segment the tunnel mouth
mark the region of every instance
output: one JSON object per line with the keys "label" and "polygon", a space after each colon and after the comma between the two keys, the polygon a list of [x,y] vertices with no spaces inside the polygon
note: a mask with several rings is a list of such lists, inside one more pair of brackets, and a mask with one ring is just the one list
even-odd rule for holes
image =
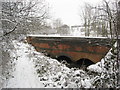
{"label": "tunnel mouth", "polygon": [[79,59],[79,60],[75,62],[77,66],[83,67],[84,65],[86,67],[90,65],[95,64],[95,63],[91,61],[92,60],[85,58],[81,58],[83,59]]}
{"label": "tunnel mouth", "polygon": [[74,68],[75,67],[74,63],[69,57],[65,56],[61,56],[57,58],[56,58],[60,63],[64,64],[69,68]]}
{"label": "tunnel mouth", "polygon": [[72,63],[71,59],[69,57],[65,56],[61,56],[56,59],[60,62],[66,61],[68,63]]}
{"label": "tunnel mouth", "polygon": [[69,57],[63,56],[58,57],[57,59],[60,63],[64,64],[69,68],[80,68],[85,67],[85,68],[90,65],[94,64],[95,63],[90,60],[85,58],[84,58],[77,60],[79,61],[73,62]]}

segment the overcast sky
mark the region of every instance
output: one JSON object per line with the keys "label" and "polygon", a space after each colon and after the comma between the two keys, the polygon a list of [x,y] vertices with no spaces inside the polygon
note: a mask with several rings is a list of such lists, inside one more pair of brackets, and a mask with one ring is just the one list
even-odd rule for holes
{"label": "overcast sky", "polygon": [[47,0],[48,4],[49,2],[50,9],[50,13],[53,18],[53,19],[58,18],[60,18],[64,24],[67,24],[71,26],[72,25],[80,25],[81,21],[79,14],[80,14],[79,10],[81,10],[85,2],[87,2],[94,5],[98,3],[101,3],[99,2],[103,0]]}

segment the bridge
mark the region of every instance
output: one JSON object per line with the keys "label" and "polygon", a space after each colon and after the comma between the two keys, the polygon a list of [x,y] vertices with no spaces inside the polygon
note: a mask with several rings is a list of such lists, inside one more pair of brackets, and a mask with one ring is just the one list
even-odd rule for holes
{"label": "bridge", "polygon": [[64,59],[68,61],[69,63],[70,61],[75,62],[80,64],[84,62],[84,63],[89,64],[96,63],[100,61],[106,54],[110,49],[112,44],[111,43],[111,39],[104,37],[95,37],[97,38],[93,37],[95,38],[89,37],[83,37],[67,36],[53,36],[37,35],[30,35],[26,37],[28,38],[27,39],[28,43],[32,44],[38,52],[42,52],[47,54],[46,55],[51,57],[53,58],[57,58],[59,60],[63,59],[64,61]]}

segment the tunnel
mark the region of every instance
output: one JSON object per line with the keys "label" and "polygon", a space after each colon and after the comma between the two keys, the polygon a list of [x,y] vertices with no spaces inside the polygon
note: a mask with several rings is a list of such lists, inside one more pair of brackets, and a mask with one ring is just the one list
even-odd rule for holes
{"label": "tunnel", "polygon": [[87,66],[88,66],[92,64],[93,64],[95,63],[90,60],[85,58],[81,58],[83,59],[79,59],[79,60],[75,62],[77,66],[84,66],[82,65]]}
{"label": "tunnel", "polygon": [[56,59],[61,62],[64,60],[68,63],[72,63],[71,59],[69,57],[65,56],[60,56]]}
{"label": "tunnel", "polygon": [[79,68],[83,66],[87,67],[88,66],[92,64],[93,64],[95,63],[90,60],[85,58],[84,58],[77,60],[79,61],[73,62],[69,57],[65,56],[61,56],[56,59],[63,64],[64,64],[68,67],[71,68],[75,68],[73,67]]}

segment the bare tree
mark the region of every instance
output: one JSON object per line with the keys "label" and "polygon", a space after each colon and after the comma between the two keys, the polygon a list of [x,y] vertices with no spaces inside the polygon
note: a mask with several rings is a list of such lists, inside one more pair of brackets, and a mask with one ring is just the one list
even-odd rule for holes
{"label": "bare tree", "polygon": [[114,35],[115,37],[115,28],[113,27],[115,27],[114,23],[115,25],[115,20],[117,8],[115,4],[117,1],[113,2],[108,2],[104,0],[103,2],[104,3],[98,6],[100,7],[97,7],[93,8],[95,9],[100,13],[98,15],[94,15],[98,20],[99,21],[105,25],[105,30],[103,26],[103,28],[101,28],[105,31],[102,32],[104,36],[104,32],[106,32],[106,34],[109,34],[109,32],[112,39]]}
{"label": "bare tree", "polygon": [[16,32],[23,32],[25,33],[29,27],[28,28],[27,23],[31,22],[33,21],[33,17],[37,17],[37,20],[38,18],[40,22],[42,22],[49,16],[47,16],[48,14],[46,10],[46,7],[42,0],[41,0],[38,2],[32,1],[26,2],[23,0],[22,1],[18,2],[20,1],[14,2],[2,2],[2,23],[4,31],[3,37],[4,36],[5,36],[11,33],[17,29],[19,28],[19,31]]}
{"label": "bare tree", "polygon": [[[21,40],[24,38],[20,39],[18,38],[21,38],[21,34],[25,34],[32,31],[35,28],[31,29],[31,25],[35,27],[40,26],[41,26],[42,23],[44,23],[46,18],[48,18],[48,13],[46,5],[43,1],[45,0],[31,1],[33,0],[26,2],[26,0],[16,0],[16,2],[12,2],[12,0],[7,1],[9,2],[0,2],[0,3],[2,6],[1,12],[2,16],[0,19],[2,23],[2,27],[1,30],[3,30],[3,33],[0,37],[0,47],[2,54],[2,63],[0,63],[0,67],[2,67],[2,71],[0,69],[0,79],[1,81],[1,76],[3,78],[7,78],[10,76],[7,74],[11,73],[10,69],[13,63],[13,58],[10,57],[10,52],[14,47],[12,43],[12,39],[16,39]],[[0,87],[2,87],[1,84],[1,82],[0,83]],[[38,21],[40,23],[37,23]],[[9,66],[8,63],[10,64]],[[36,23],[34,23],[35,21]],[[12,62],[10,63],[8,62]],[[2,76],[1,75],[2,72]],[[4,83],[4,80],[3,81]]]}
{"label": "bare tree", "polygon": [[[104,3],[97,6],[95,6],[95,7],[88,4],[85,4],[85,9],[81,12],[83,12],[83,16],[82,14],[85,30],[86,34],[88,37],[91,31],[89,30],[94,29],[93,31],[95,32],[95,31],[97,32],[97,36],[100,34],[103,36],[111,36],[111,39],[114,35],[115,36],[114,24],[116,12],[117,10],[118,9],[114,7],[116,7],[115,4],[112,4],[116,2],[114,2],[108,2],[104,0],[103,2]],[[110,35],[109,34],[110,32]]]}
{"label": "bare tree", "polygon": [[[88,10],[84,10],[83,16],[83,20],[85,25],[84,25],[85,27],[85,31],[86,29],[87,33],[89,33],[89,29],[87,28],[92,28],[96,30],[97,32],[97,34],[101,34],[103,36],[107,36],[111,38],[111,43],[112,41],[111,46],[112,47],[111,54],[112,52],[111,58],[105,58],[104,61],[104,65],[105,66],[101,67],[106,69],[106,72],[100,73],[102,74],[98,77],[101,78],[98,80],[101,80],[96,82],[99,84],[95,86],[98,87],[114,87],[114,88],[119,86],[120,82],[119,77],[120,74],[119,73],[120,57],[119,59],[120,53],[119,45],[120,40],[118,38],[119,33],[120,29],[120,12],[119,10],[120,2],[117,1],[119,0],[115,0],[107,2],[108,1],[104,0],[103,3],[98,6],[93,7],[95,6],[93,6],[86,9]],[[113,46],[114,41],[115,42],[117,42],[117,46]],[[89,23],[87,19],[91,20],[90,21],[90,23]],[[93,13],[90,13],[90,9],[91,11]],[[90,16],[92,18],[87,18]],[[87,11],[88,13],[85,12]],[[89,25],[91,26],[86,26]],[[107,80],[106,78],[107,76]]]}
{"label": "bare tree", "polygon": [[90,31],[91,27],[90,26],[92,25],[90,25],[92,21],[92,6],[89,4],[85,3],[85,7],[82,12],[83,15],[82,16],[84,25],[83,25],[85,28],[85,36],[89,36],[90,35]]}
{"label": "bare tree", "polygon": [[57,18],[59,19],[54,20],[53,23],[53,27],[57,32],[59,34],[61,30],[60,29],[60,28],[63,24],[61,20],[62,19]]}
{"label": "bare tree", "polygon": [[61,20],[62,19],[57,18],[59,19],[54,20],[53,23],[53,27],[56,28],[61,27],[63,24]]}

